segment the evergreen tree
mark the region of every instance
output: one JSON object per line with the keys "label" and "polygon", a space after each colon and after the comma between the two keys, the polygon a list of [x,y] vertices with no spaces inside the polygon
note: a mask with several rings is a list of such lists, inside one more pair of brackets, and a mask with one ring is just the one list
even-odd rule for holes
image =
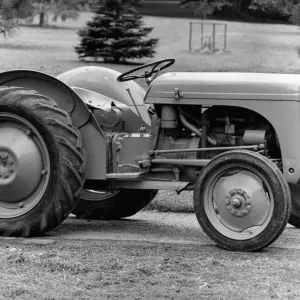
{"label": "evergreen tree", "polygon": [[155,53],[154,48],[159,40],[151,38],[146,38],[148,34],[153,30],[149,27],[145,27],[142,18],[134,8],[138,1],[136,0],[104,0],[96,11],[95,15],[91,21],[87,22],[87,26],[77,32],[81,39],[80,45],[74,48],[81,60],[88,57],[96,59],[102,58],[105,61],[112,61],[116,63],[130,59],[146,57],[153,57]]}

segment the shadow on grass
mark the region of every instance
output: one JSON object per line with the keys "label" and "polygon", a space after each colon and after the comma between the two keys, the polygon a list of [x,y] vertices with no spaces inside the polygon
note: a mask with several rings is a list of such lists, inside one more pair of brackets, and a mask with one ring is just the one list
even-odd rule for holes
{"label": "shadow on grass", "polygon": [[45,50],[54,49],[63,48],[56,45],[42,45],[26,44],[8,43],[0,43],[0,49],[15,50],[36,50],[34,51]]}
{"label": "shadow on grass", "polygon": [[[37,24],[19,24],[20,27],[40,29],[47,29],[54,30],[52,29],[62,30],[69,30],[74,31],[74,28],[76,31],[76,28],[72,27],[65,26],[61,26],[53,25],[54,24],[48,25],[50,24],[46,25],[42,26],[42,27]],[[79,27],[78,28],[79,30]]]}
{"label": "shadow on grass", "polygon": [[106,60],[88,59],[80,59],[80,61],[88,64],[93,63],[98,64],[115,65],[121,65],[136,66],[140,66],[145,64],[144,62],[128,61],[123,61],[117,62]]}

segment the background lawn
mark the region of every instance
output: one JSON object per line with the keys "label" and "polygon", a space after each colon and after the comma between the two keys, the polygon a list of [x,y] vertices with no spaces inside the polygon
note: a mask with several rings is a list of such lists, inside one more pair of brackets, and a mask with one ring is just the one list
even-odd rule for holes
{"label": "background lawn", "polygon": [[[188,51],[189,21],[196,20],[156,17],[144,17],[145,23],[154,28],[151,35],[159,39],[159,44],[157,48],[157,54],[154,59],[160,59],[170,57],[176,59],[176,64],[169,69],[175,71],[238,71],[261,72],[290,73],[300,73],[300,60],[296,49],[300,46],[300,32],[297,26],[228,22],[228,36],[227,47],[230,52],[211,55]],[[32,69],[42,71],[52,75],[56,75],[72,68],[87,64],[79,61],[73,49],[78,43],[77,29],[84,26],[85,22],[91,18],[92,14],[83,12],[78,20],[65,23],[58,23],[54,25],[63,27],[54,29],[22,26],[13,37],[0,38],[0,53],[1,57],[0,66],[1,71],[13,69]],[[193,41],[193,48],[199,48],[200,40],[200,27],[194,28]],[[133,67],[129,65],[120,65],[100,64],[123,72]],[[222,28],[217,26],[217,41],[216,47],[223,43]],[[211,31],[211,27],[207,25],[205,34]],[[144,63],[153,59],[144,59]]]}
{"label": "background lawn", "polygon": [[[300,73],[300,61],[297,50],[300,46],[300,31],[297,26],[287,25],[278,25],[232,22],[226,22],[228,26],[227,48],[229,52],[216,54],[203,54],[198,51],[188,52],[189,28],[189,22],[194,20],[159,17],[144,17],[146,25],[153,27],[152,37],[159,38],[159,44],[157,48],[157,54],[154,59],[173,58],[177,59],[176,64],[169,68],[170,71],[227,71],[250,72],[295,73]],[[65,23],[54,23],[59,28],[40,28],[32,26],[22,26],[12,37],[0,38],[0,71],[15,69],[31,69],[41,71],[55,76],[63,72],[76,67],[88,65],[78,59],[73,47],[78,44],[77,30],[84,25],[91,17],[92,13],[82,13],[78,21],[69,21]],[[191,192],[185,192],[178,196],[172,192],[160,192],[148,208],[163,211],[193,211]],[[129,65],[117,65],[100,63],[99,66],[111,68],[123,72],[135,66]],[[194,26],[193,49],[200,48],[200,26]],[[216,47],[220,47],[223,43],[222,28],[218,26]],[[211,26],[206,25],[205,35],[212,31]],[[153,59],[144,59],[141,62],[149,62]],[[88,64],[97,64],[97,62],[91,62]],[[214,21],[206,21],[211,24]]]}

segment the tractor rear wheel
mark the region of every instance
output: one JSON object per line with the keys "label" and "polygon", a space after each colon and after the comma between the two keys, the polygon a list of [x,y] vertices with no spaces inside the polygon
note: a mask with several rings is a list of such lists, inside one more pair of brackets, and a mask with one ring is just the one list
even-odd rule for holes
{"label": "tractor rear wheel", "polygon": [[296,228],[300,228],[300,184],[289,184],[292,200],[292,205],[291,214],[288,222],[292,225],[296,227]]}
{"label": "tractor rear wheel", "polygon": [[197,180],[194,195],[194,205],[197,218],[202,228],[206,234],[220,246],[228,250],[241,251],[255,251],[264,248],[276,240],[280,235],[284,229],[290,216],[291,202],[291,198],[288,185],[279,169],[271,162],[266,158],[256,153],[248,151],[229,151],[216,156],[202,171]]}
{"label": "tractor rear wheel", "polygon": [[119,190],[108,192],[103,192],[91,190],[87,190],[83,189],[81,194],[81,198],[76,208],[73,212],[77,217],[82,219],[105,220],[116,220],[124,218],[131,216],[135,214],[149,204],[156,195],[158,191],[154,190]]}
{"label": "tractor rear wheel", "polygon": [[83,184],[83,175],[85,163],[85,153],[82,147],[82,141],[78,129],[72,126],[72,121],[69,115],[58,107],[54,101],[31,90],[17,87],[0,87],[0,228],[0,234],[6,236],[39,236],[57,226],[67,217],[77,204]]}

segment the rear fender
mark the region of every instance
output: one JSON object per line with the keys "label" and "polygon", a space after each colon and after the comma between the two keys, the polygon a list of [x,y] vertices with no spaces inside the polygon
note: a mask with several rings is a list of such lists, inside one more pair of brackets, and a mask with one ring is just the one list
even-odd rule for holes
{"label": "rear fender", "polygon": [[0,74],[0,85],[9,86],[16,86],[23,87],[34,90],[41,94],[51,98],[56,102],[59,107],[67,112],[71,115],[73,123],[78,128],[88,121],[90,116],[90,112],[85,104],[75,92],[69,86],[52,76],[40,72],[28,70],[18,70],[14,71],[10,71],[6,72]]}
{"label": "rear fender", "polygon": [[40,72],[27,70],[17,70],[0,73],[0,85],[7,86],[17,86],[31,89],[54,100],[60,108],[69,113],[75,126],[80,130],[83,140],[83,145],[87,154],[87,163],[85,171],[85,179],[105,179],[106,169],[106,140],[102,131],[94,117],[88,109],[86,105],[78,95],[69,86],[58,79],[46,74]]}

